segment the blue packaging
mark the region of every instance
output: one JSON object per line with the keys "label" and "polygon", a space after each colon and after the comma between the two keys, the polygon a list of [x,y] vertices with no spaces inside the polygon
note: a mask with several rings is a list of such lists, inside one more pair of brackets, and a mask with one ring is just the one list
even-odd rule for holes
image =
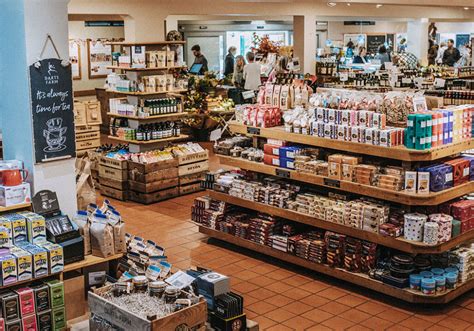
{"label": "blue packaging", "polygon": [[421,282],[423,277],[421,275],[417,274],[411,274],[409,277],[410,285],[410,289],[415,290],[421,290]]}
{"label": "blue packaging", "polygon": [[424,271],[420,272],[420,275],[424,278],[431,278],[433,277],[433,273],[430,271]]}
{"label": "blue packaging", "polygon": [[437,164],[422,168],[419,168],[418,171],[425,172],[430,172],[430,191],[434,192],[438,192],[446,189],[454,187],[453,172],[453,167],[448,164]]}
{"label": "blue packaging", "polygon": [[294,159],[297,154],[301,149],[301,147],[293,146],[281,146],[283,147],[279,147],[279,154],[280,158],[293,159]]}
{"label": "blue packaging", "polygon": [[290,169],[295,169],[294,162],[294,160],[293,159],[283,158],[280,157],[280,167]]}
{"label": "blue packaging", "polygon": [[434,275],[435,276],[440,276],[444,275],[445,272],[444,269],[440,268],[432,268],[431,271]]}
{"label": "blue packaging", "polygon": [[436,282],[434,279],[430,278],[423,278],[421,282],[421,290],[423,294],[428,295],[434,295],[436,291]]}
{"label": "blue packaging", "polygon": [[447,273],[446,276],[446,288],[448,289],[452,289],[456,288],[457,278],[458,278],[457,274],[453,273]]}

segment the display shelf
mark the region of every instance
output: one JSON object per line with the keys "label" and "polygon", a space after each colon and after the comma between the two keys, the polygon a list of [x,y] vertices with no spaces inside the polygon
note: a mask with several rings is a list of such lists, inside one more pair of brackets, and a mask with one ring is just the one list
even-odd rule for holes
{"label": "display shelf", "polygon": [[123,91],[107,90],[107,92],[112,93],[125,95],[134,96],[145,96],[160,95],[172,93],[183,93],[188,91],[185,89],[176,89],[178,90],[174,90],[159,92],[133,92]]}
{"label": "display shelf", "polygon": [[187,42],[183,41],[166,41],[146,42],[128,42],[122,41],[124,42],[108,42],[107,45],[118,46],[152,46],[157,45],[155,46],[163,45],[184,44]]}
{"label": "display shelf", "polygon": [[84,259],[80,261],[65,265],[63,272],[67,272],[77,270],[91,266],[110,261],[119,259],[124,255],[122,254],[116,254],[106,257],[99,257],[91,255],[86,255]]}
{"label": "display shelf", "polygon": [[421,242],[410,241],[402,238],[398,238],[383,236],[377,233],[362,230],[357,228],[349,227],[345,225],[322,220],[312,216],[294,211],[243,199],[219,192],[213,191],[208,191],[210,197],[234,205],[294,221],[300,223],[343,234],[360,239],[376,243],[386,247],[413,254],[438,254],[449,250],[459,245],[464,242],[474,239],[474,230],[466,232],[446,242],[435,245],[426,245]]}
{"label": "display shelf", "polygon": [[155,140],[146,141],[128,140],[114,136],[109,135],[108,138],[113,140],[120,141],[124,143],[126,143],[138,145],[148,145],[161,144],[159,143],[178,141],[188,139],[191,137],[189,135],[181,134],[180,136],[161,139]]}
{"label": "display shelf", "polygon": [[123,118],[132,120],[143,121],[150,121],[163,119],[172,118],[186,117],[188,114],[185,112],[182,112],[178,113],[173,113],[158,115],[154,115],[146,117],[131,116],[123,115],[112,113],[107,113],[108,116],[112,117]]}
{"label": "display shelf", "polygon": [[469,149],[474,148],[474,139],[442,146],[426,150],[421,150],[409,149],[403,146],[389,147],[378,146],[360,143],[337,140],[322,138],[314,136],[286,132],[283,127],[261,128],[250,127],[233,121],[229,122],[230,130],[235,133],[274,139],[283,140],[290,142],[337,150],[386,158],[412,162],[421,161],[432,161],[457,154]]}
{"label": "display shelf", "polygon": [[468,182],[455,187],[438,192],[431,192],[425,195],[400,191],[396,191],[380,188],[375,186],[365,185],[348,181],[338,180],[332,179],[322,176],[299,172],[294,170],[281,168],[261,163],[250,161],[240,158],[218,155],[220,159],[220,164],[239,168],[264,174],[282,177],[298,181],[325,187],[337,189],[343,191],[362,195],[384,200],[412,206],[435,206],[470,193],[474,192],[474,182]]}
{"label": "display shelf", "polygon": [[430,304],[442,304],[447,303],[466,292],[474,288],[474,279],[460,285],[455,289],[449,290],[442,294],[430,295],[424,295],[420,292],[412,291],[408,289],[400,289],[370,278],[365,274],[349,272],[343,269],[337,268],[332,268],[326,265],[314,263],[296,256],[238,237],[212,229],[199,225],[199,232],[220,240],[269,256],[324,274],[385,294],[406,301],[413,303]]}
{"label": "display shelf", "polygon": [[176,66],[157,68],[147,68],[149,67],[143,68],[121,67],[119,66],[108,66],[107,69],[115,70],[132,71],[140,72],[153,71],[175,70],[180,69],[184,69],[188,67],[186,66]]}
{"label": "display shelf", "polygon": [[26,209],[31,207],[31,203],[22,203],[24,204],[19,204],[7,207],[0,207],[0,213],[1,213],[18,210],[22,209]]}

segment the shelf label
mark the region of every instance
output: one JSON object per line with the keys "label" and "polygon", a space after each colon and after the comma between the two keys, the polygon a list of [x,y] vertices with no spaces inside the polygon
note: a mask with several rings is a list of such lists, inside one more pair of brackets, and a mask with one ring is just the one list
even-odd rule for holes
{"label": "shelf label", "polygon": [[275,171],[276,176],[289,179],[290,178],[290,174],[291,174],[289,170],[281,169],[277,168]]}
{"label": "shelf label", "polygon": [[247,127],[247,133],[249,134],[256,135],[260,135],[260,128],[251,127]]}
{"label": "shelf label", "polygon": [[340,188],[340,181],[338,180],[326,178],[324,178],[324,185],[337,188]]}

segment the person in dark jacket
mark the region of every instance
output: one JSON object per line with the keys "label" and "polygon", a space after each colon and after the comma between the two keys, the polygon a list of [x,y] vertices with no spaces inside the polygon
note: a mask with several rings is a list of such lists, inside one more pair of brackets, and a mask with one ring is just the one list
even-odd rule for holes
{"label": "person in dark jacket", "polygon": [[449,66],[453,66],[458,62],[461,57],[460,53],[458,49],[454,47],[454,41],[453,39],[449,39],[447,45],[447,49],[444,51],[442,63],[445,65]]}
{"label": "person in dark jacket", "polygon": [[191,49],[195,58],[193,65],[196,64],[202,64],[202,66],[199,72],[199,75],[203,75],[209,70],[208,67],[208,61],[205,56],[201,53],[201,49],[199,45],[194,45]]}
{"label": "person in dark jacket", "polygon": [[359,52],[357,56],[355,56],[353,60],[353,64],[363,64],[368,63],[367,55],[367,51],[365,47],[363,47],[363,46],[359,48]]}
{"label": "person in dark jacket", "polygon": [[236,47],[232,46],[228,48],[228,53],[225,58],[224,71],[224,76],[229,76],[227,75],[233,74],[234,70],[235,59],[235,55],[237,50]]}

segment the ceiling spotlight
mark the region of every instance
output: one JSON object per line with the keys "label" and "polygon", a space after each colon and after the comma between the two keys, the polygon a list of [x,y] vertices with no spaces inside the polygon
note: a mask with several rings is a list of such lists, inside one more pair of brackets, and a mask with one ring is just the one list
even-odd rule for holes
{"label": "ceiling spotlight", "polygon": [[380,8],[384,5],[381,4],[378,4],[377,3],[376,8]]}
{"label": "ceiling spotlight", "polygon": [[334,2],[329,2],[326,4],[330,7],[335,7],[337,4]]}
{"label": "ceiling spotlight", "polygon": [[469,7],[464,7],[464,10],[469,10]]}
{"label": "ceiling spotlight", "polygon": [[347,3],[347,6],[351,6],[351,3]]}

